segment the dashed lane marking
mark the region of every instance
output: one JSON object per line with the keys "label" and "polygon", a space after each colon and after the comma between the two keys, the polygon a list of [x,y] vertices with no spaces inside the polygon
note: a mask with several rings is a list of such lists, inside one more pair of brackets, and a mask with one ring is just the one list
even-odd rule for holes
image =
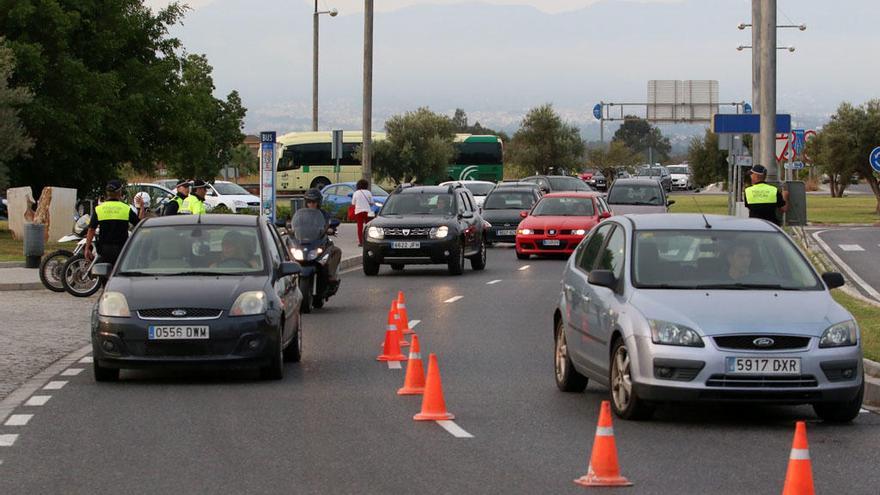
{"label": "dashed lane marking", "polygon": [[33,416],[33,414],[15,414],[10,416],[8,420],[6,421],[5,426],[26,426]]}
{"label": "dashed lane marking", "polygon": [[396,361],[389,361],[387,362],[389,370],[390,369],[402,369],[400,362]]}
{"label": "dashed lane marking", "polygon": [[82,364],[89,364],[93,363],[93,359],[92,356],[86,356],[79,360],[78,362]]}
{"label": "dashed lane marking", "polygon": [[52,396],[46,395],[34,395],[24,403],[25,406],[42,406],[46,404],[50,400]]}
{"label": "dashed lane marking", "polygon": [[451,434],[457,438],[473,438],[473,435],[472,435],[457,425],[454,421],[450,420],[439,420],[435,422],[438,424]]}
{"label": "dashed lane marking", "polygon": [[880,301],[880,293],[856,274],[852,268],[847,265],[821,237],[821,235],[829,230],[824,230],[812,233],[812,236],[817,242],[822,249],[832,260],[837,266],[845,272],[847,276],[867,294],[876,301]]}
{"label": "dashed lane marking", "polygon": [[497,280],[488,281],[486,285],[493,285],[498,283],[502,281],[499,279],[495,279]]}
{"label": "dashed lane marking", "polygon": [[76,376],[80,374],[85,369],[81,368],[70,368],[65,370],[59,375],[64,376]]}
{"label": "dashed lane marking", "polygon": [[409,321],[409,328],[412,329],[416,326],[422,321],[420,320],[417,319]]}
{"label": "dashed lane marking", "polygon": [[458,295],[460,296],[455,296],[448,299],[443,302],[445,303],[452,303],[457,301],[463,298],[463,296],[462,296]]}
{"label": "dashed lane marking", "polygon": [[2,434],[0,437],[0,447],[9,447],[13,446],[18,437],[18,434]]}
{"label": "dashed lane marking", "polygon": [[59,390],[65,386],[65,385],[69,382],[61,380],[63,381],[51,381],[42,388],[45,390]]}
{"label": "dashed lane marking", "polygon": [[531,267],[529,266],[531,265],[524,265],[517,270],[522,271],[523,271]]}
{"label": "dashed lane marking", "polygon": [[860,245],[856,244],[838,244],[839,248],[843,251],[854,252],[859,252],[866,251]]}

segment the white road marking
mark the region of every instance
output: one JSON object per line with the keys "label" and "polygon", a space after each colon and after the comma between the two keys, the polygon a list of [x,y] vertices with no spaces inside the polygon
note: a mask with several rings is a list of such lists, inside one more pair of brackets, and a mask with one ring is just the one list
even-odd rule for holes
{"label": "white road marking", "polygon": [[485,285],[493,285],[498,283],[502,281],[503,280],[497,279],[495,280],[490,281]]}
{"label": "white road marking", "polygon": [[387,364],[389,369],[402,369],[402,367],[399,361],[388,361]]}
{"label": "white road marking", "polygon": [[838,244],[839,248],[844,251],[855,252],[859,252],[866,251],[860,245],[856,244]]}
{"label": "white road marking", "polygon": [[861,408],[859,412],[862,414],[866,414],[871,412],[867,409]]}
{"label": "white road marking", "polygon": [[850,279],[854,282],[866,293],[877,301],[880,301],[880,293],[855,273],[828,245],[820,236],[820,235],[828,230],[824,230],[812,234],[813,238],[815,239],[822,249],[832,260],[839,268],[843,270]]}
{"label": "white road marking", "polygon": [[421,320],[416,319],[414,320],[409,321],[409,328],[412,329],[419,324]]}
{"label": "white road marking", "polygon": [[523,266],[518,269],[519,271],[523,271],[529,268],[531,266],[529,265],[525,265]]}
{"label": "white road marking", "polygon": [[460,296],[455,296],[444,301],[444,303],[452,303],[457,301],[463,298],[463,296],[458,295]]}
{"label": "white road marking", "polygon": [[34,395],[24,403],[25,406],[42,406],[46,404],[52,397],[48,395]]}
{"label": "white road marking", "polygon": [[93,359],[92,356],[86,356],[79,360],[78,362],[82,364],[89,364],[93,363]]}
{"label": "white road marking", "polygon": [[68,382],[66,381],[52,381],[42,388],[45,390],[58,390],[64,387]]}
{"label": "white road marking", "polygon": [[6,421],[5,426],[26,426],[30,420],[33,416],[33,414],[16,414],[10,416],[8,420]]}
{"label": "white road marking", "polygon": [[85,370],[82,368],[70,368],[65,370],[59,375],[64,376],[76,376]]}
{"label": "white road marking", "polygon": [[438,424],[454,436],[458,438],[473,438],[473,435],[464,430],[460,427],[452,420],[439,420],[435,422]]}
{"label": "white road marking", "polygon": [[10,447],[14,444],[18,437],[18,434],[4,434],[0,436],[0,447]]}

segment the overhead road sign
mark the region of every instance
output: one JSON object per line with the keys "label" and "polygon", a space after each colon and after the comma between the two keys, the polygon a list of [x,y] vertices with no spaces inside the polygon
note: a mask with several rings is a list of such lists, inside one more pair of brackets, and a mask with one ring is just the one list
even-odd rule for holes
{"label": "overhead road sign", "polygon": [[[715,114],[713,120],[713,132],[718,133],[747,134],[756,134],[760,133],[760,114]],[[791,114],[776,114],[776,133],[791,133]]]}
{"label": "overhead road sign", "polygon": [[753,110],[752,105],[749,103],[744,103],[743,106],[743,113],[746,114],[752,114]]}
{"label": "overhead road sign", "polygon": [[880,145],[872,150],[870,157],[870,162],[872,169],[876,172],[880,172]]}
{"label": "overhead road sign", "polygon": [[598,120],[602,120],[602,105],[600,104],[596,104],[593,108],[593,116]]}

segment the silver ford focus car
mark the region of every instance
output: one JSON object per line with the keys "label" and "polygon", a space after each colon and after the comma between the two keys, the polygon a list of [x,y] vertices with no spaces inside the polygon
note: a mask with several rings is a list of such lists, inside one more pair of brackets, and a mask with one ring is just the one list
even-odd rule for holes
{"label": "silver ford focus car", "polygon": [[793,242],[779,228],[763,220],[693,214],[667,215],[616,216],[598,225],[571,256],[564,271],[562,289],[554,319],[556,385],[563,391],[580,392],[590,379],[610,388],[612,408],[618,416],[628,419],[649,418],[658,402],[730,401],[812,405],[817,415],[826,421],[847,422],[856,417],[861,407],[864,385],[859,327],[851,314],[833,300],[829,290],[845,283],[839,272],[818,275]]}

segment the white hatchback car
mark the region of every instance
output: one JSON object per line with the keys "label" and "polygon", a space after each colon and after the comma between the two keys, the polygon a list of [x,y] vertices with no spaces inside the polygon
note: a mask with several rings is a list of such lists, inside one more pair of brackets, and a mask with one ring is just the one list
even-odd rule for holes
{"label": "white hatchback car", "polygon": [[237,184],[225,181],[216,181],[212,184],[208,184],[207,193],[205,199],[206,206],[209,206],[212,213],[222,213],[226,212],[233,213],[259,213],[260,199]]}
{"label": "white hatchback car", "polygon": [[452,184],[459,183],[469,190],[472,194],[477,207],[482,207],[486,197],[496,184],[492,182],[476,180],[460,180],[458,181],[447,181],[438,185],[443,186],[448,186]]}

